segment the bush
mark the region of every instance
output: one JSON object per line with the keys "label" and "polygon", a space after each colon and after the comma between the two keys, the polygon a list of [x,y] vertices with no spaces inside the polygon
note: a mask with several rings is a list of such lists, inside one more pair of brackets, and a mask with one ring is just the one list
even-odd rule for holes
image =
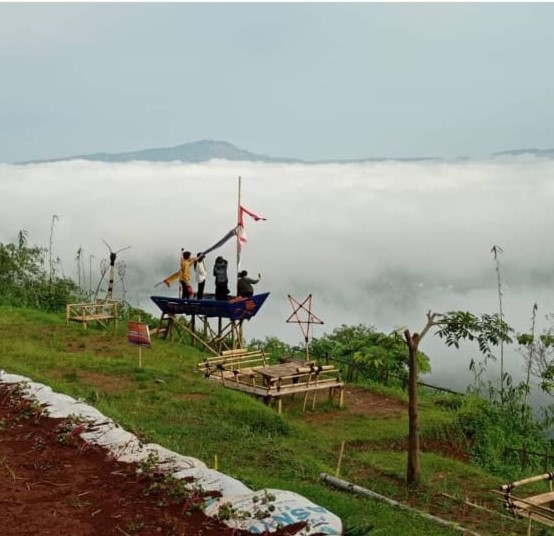
{"label": "bush", "polygon": [[66,278],[60,278],[46,272],[45,267],[45,249],[36,247],[27,247],[24,237],[20,232],[20,240],[18,245],[0,243],[0,304],[21,307],[30,307],[49,312],[56,312],[63,311],[67,303],[82,300],[81,292],[77,285],[71,280]]}
{"label": "bush", "polygon": [[465,397],[462,406],[458,411],[455,425],[460,432],[467,440],[470,458],[481,467],[493,474],[505,477],[507,470],[512,477],[522,472],[523,469],[536,470],[543,470],[543,460],[539,457],[530,457],[524,469],[522,462],[521,455],[516,449],[525,449],[529,452],[544,452],[548,447],[548,441],[545,435],[545,430],[547,423],[542,423],[533,418],[524,410],[517,391],[508,391],[503,404],[494,400],[487,400],[476,394],[471,394]]}

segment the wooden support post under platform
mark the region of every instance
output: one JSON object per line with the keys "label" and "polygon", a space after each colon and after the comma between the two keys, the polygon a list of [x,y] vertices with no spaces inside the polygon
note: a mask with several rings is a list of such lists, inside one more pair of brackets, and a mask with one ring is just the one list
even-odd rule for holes
{"label": "wooden support post under platform", "polygon": [[[177,333],[179,340],[183,340],[185,332],[189,335],[192,346],[198,344],[203,348],[208,350],[213,354],[218,355],[223,351],[242,348],[243,338],[243,324],[244,320],[230,320],[227,324],[223,325],[223,317],[217,317],[217,331],[213,330],[208,317],[201,315],[191,315],[190,322],[187,322],[185,315],[175,315],[166,313],[162,313],[157,329],[153,332],[173,342]],[[202,332],[197,334],[197,316],[202,323]]]}
{"label": "wooden support post under platform", "polygon": [[173,342],[174,332],[174,316],[164,313],[162,313],[158,325],[158,327],[153,330],[151,334],[161,336],[162,334],[164,339],[169,339]]}

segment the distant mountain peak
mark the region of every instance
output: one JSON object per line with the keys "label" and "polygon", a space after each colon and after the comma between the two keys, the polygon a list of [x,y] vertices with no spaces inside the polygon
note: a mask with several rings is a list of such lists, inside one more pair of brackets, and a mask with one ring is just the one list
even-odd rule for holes
{"label": "distant mountain peak", "polygon": [[107,162],[119,162],[142,161],[166,162],[177,161],[192,163],[205,162],[214,159],[221,159],[235,161],[252,161],[268,163],[302,163],[302,160],[297,159],[274,157],[262,154],[256,154],[243,150],[228,142],[217,140],[202,140],[169,147],[145,149],[136,151],[116,153],[92,153],[51,159],[20,162],[20,164],[45,163],[73,160],[83,160]]}
{"label": "distant mountain peak", "polygon": [[523,149],[517,149],[504,151],[500,152],[496,152],[493,156],[515,156],[530,155],[534,156],[551,158],[554,157],[554,149],[546,149],[528,148]]}

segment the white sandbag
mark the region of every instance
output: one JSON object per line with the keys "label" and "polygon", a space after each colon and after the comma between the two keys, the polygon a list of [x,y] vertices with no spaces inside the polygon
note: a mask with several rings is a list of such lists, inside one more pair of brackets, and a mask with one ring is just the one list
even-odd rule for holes
{"label": "white sandbag", "polygon": [[179,454],[164,447],[158,444],[153,443],[149,443],[142,446],[141,450],[134,453],[134,459],[130,459],[131,456],[127,455],[121,458],[120,461],[133,461],[138,462],[146,460],[149,456],[153,456],[158,461],[157,465],[162,469],[171,472],[185,471],[199,468],[206,467],[205,463],[196,458]]}
{"label": "white sandbag", "polygon": [[41,398],[51,395],[53,391],[49,386],[43,384],[31,382],[22,382],[24,387],[25,393],[29,396],[36,398],[38,402],[43,403]]}
{"label": "white sandbag", "polygon": [[28,378],[23,376],[8,373],[1,369],[0,374],[0,381],[3,383],[11,384],[18,383],[27,383],[32,381]]}
{"label": "white sandbag", "polygon": [[95,408],[81,401],[74,401],[73,405],[67,408],[71,410],[71,415],[78,418],[79,420],[95,422],[99,423],[107,419],[102,413]]}
{"label": "white sandbag", "polygon": [[[220,515],[220,508],[226,510],[230,507],[236,514],[231,514],[230,518],[223,522],[231,528],[249,531],[254,534],[259,534],[266,531],[273,532],[282,527],[301,522],[307,523],[306,527],[297,533],[298,536],[306,536],[318,534],[323,534],[340,536],[342,532],[342,523],[340,519],[326,509],[293,492],[271,489],[265,489],[239,496],[222,498],[207,506],[204,511],[209,516],[214,517]],[[247,512],[249,516],[240,515]],[[268,516],[260,519],[261,515]]]}
{"label": "white sandbag", "polygon": [[[193,482],[184,484],[187,489],[200,489],[204,491],[220,493],[223,498],[228,499],[235,496],[251,493],[253,491],[238,480],[213,469],[208,468],[205,466],[177,472],[172,475],[176,478],[194,478]],[[209,498],[206,504],[210,504],[219,499],[215,498]]]}
{"label": "white sandbag", "polygon": [[172,464],[172,470],[175,474],[181,471],[190,471],[188,470],[207,468],[206,464],[202,461],[196,458],[182,455],[177,455],[174,460]]}
{"label": "white sandbag", "polygon": [[50,417],[57,418],[65,418],[75,414],[75,408],[78,404],[74,398],[64,394],[53,392],[49,392],[43,389],[36,393],[37,400],[42,404],[47,404],[48,406],[47,410]]}
{"label": "white sandbag", "polygon": [[128,445],[131,445],[138,442],[137,437],[125,430],[112,421],[104,417],[105,421],[98,423],[91,423],[89,429],[81,433],[81,437],[87,442],[110,448],[124,448]]}

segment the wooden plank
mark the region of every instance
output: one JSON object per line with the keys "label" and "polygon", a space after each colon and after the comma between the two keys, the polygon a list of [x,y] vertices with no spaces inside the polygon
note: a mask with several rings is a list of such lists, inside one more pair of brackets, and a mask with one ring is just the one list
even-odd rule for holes
{"label": "wooden plank", "polygon": [[[327,379],[320,374],[313,372],[302,372],[300,373],[294,374],[287,376],[271,377],[267,378],[269,383],[273,383],[292,380],[307,378],[318,379],[318,378]],[[259,373],[263,375],[263,368],[262,370],[258,370],[258,374]],[[341,372],[337,370],[338,371],[325,371],[328,372]]]}
{"label": "wooden plank", "polygon": [[235,355],[221,356],[223,355],[215,356],[210,358],[206,358],[204,361],[210,364],[214,364],[223,363],[234,361],[239,361],[248,358],[257,357],[264,358],[265,354],[263,352],[256,351],[250,352],[239,355]]}
{"label": "wooden plank", "polygon": [[224,366],[243,363],[254,360],[261,362],[265,362],[265,357],[256,355],[250,356],[245,356],[239,359],[223,359],[225,360],[217,359],[211,360],[213,359],[208,358],[197,365],[200,367],[211,367]]}
{"label": "wooden plank", "polygon": [[221,356],[233,356],[242,355],[249,352],[250,351],[246,348],[237,348],[239,349],[235,349],[225,350],[220,353]]}
{"label": "wooden plank", "polygon": [[[300,384],[302,385],[293,384],[283,387],[279,390],[265,386],[259,386],[256,390],[256,394],[259,394],[268,397],[276,398],[293,394],[317,391],[324,389],[337,388],[341,389],[344,388],[344,384],[335,380],[330,379],[316,384],[312,382],[309,386],[306,384]],[[249,388],[253,385],[249,382],[243,384],[240,380],[241,373],[236,374],[232,371],[222,371],[224,375],[216,375],[212,378],[223,381],[228,380],[232,380],[233,384],[243,386]]]}
{"label": "wooden plank", "polygon": [[[537,505],[541,506],[545,503],[549,503],[554,501],[554,492],[548,492],[533,496],[527,497],[523,499],[526,503],[530,503],[533,505]],[[521,499],[514,498],[514,502]],[[554,510],[553,512],[552,511],[554,517]]]}
{"label": "wooden plank", "polygon": [[325,389],[332,387],[344,387],[343,383],[333,379],[318,381],[318,383],[311,383],[310,385],[304,384],[291,384],[278,387],[272,386],[268,389],[268,395],[273,396],[284,396],[297,393],[302,393],[315,391]]}
{"label": "wooden plank", "polygon": [[219,356],[211,358],[205,358],[203,362],[199,363],[197,367],[206,371],[207,372],[211,370],[222,369],[239,369],[246,365],[251,366],[251,365],[260,363],[264,366],[266,360],[264,352],[255,351],[238,356],[230,354],[229,356]]}
{"label": "wooden plank", "polygon": [[84,322],[93,321],[106,320],[110,320],[116,318],[112,315],[108,315],[96,314],[97,315],[78,316],[70,317],[69,320],[72,321]]}
{"label": "wooden plank", "polygon": [[245,365],[250,365],[256,363],[263,363],[265,358],[255,358],[253,359],[248,359],[240,361],[236,361],[225,363],[220,364],[219,367],[223,367],[224,369],[229,370],[239,369]]}

